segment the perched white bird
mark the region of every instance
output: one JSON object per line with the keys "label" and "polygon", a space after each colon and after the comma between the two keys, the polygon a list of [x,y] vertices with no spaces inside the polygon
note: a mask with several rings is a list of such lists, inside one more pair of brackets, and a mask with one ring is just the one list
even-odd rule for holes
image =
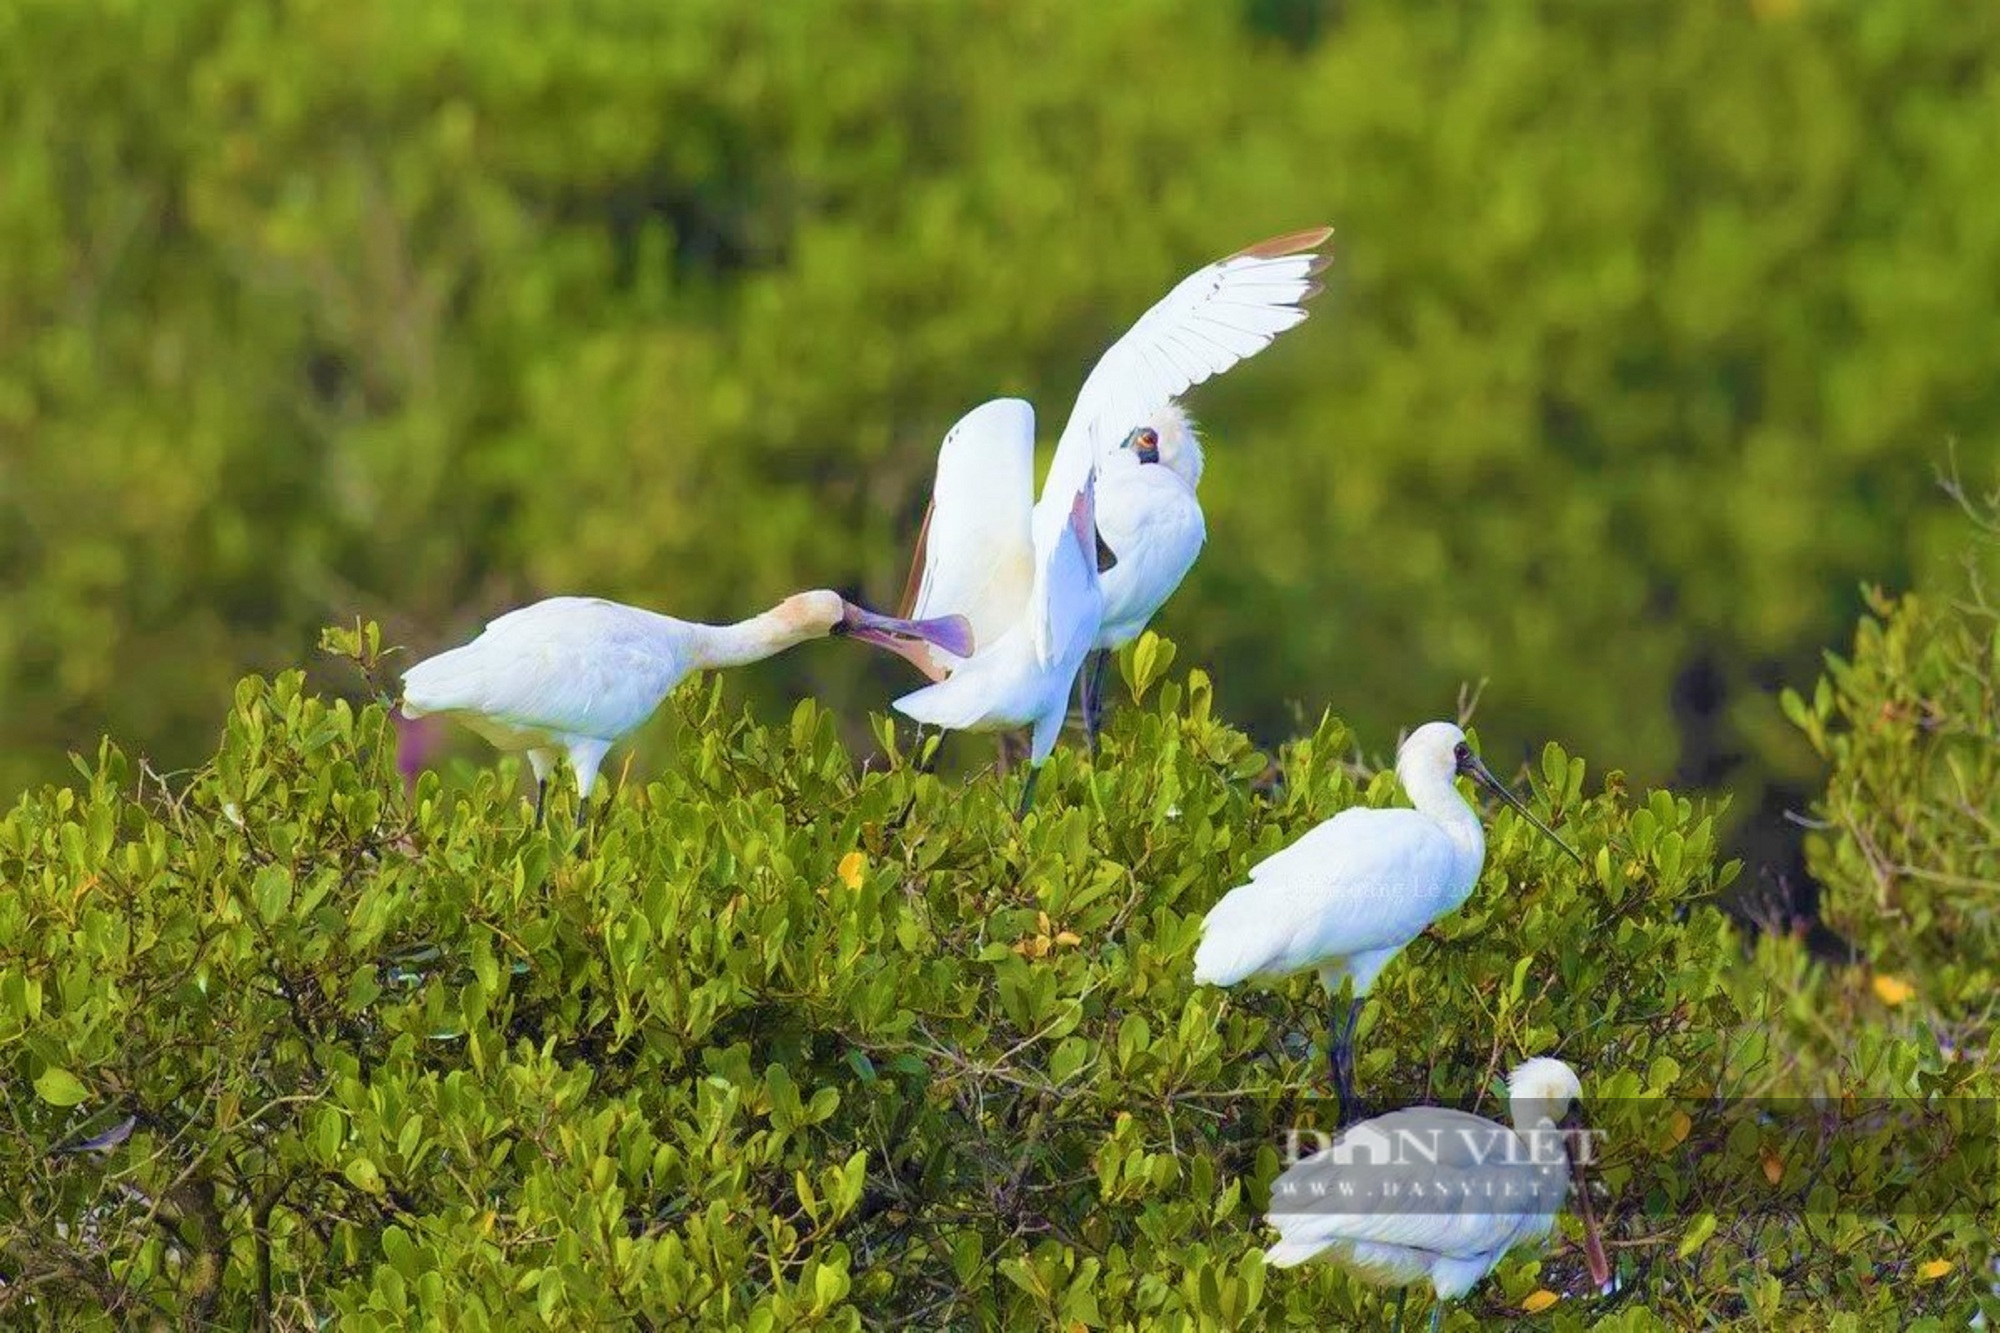
{"label": "perched white bird", "polygon": [[1593,1281],[1601,1288],[1610,1277],[1583,1173],[1591,1157],[1588,1135],[1568,1113],[1582,1091],[1575,1071],[1560,1060],[1541,1056],[1522,1062],[1509,1079],[1510,1129],[1496,1121],[1449,1108],[1414,1107],[1359,1122],[1347,1128],[1332,1145],[1289,1168],[1274,1184],[1267,1220],[1281,1238],[1265,1251],[1268,1264],[1285,1268],[1325,1256],[1373,1285],[1400,1287],[1394,1324],[1400,1328],[1408,1285],[1428,1278],[1437,1296],[1430,1327],[1440,1328],[1445,1303],[1470,1291],[1513,1246],[1540,1240],[1550,1232],[1572,1181]]}
{"label": "perched white bird", "polygon": [[[979,406],[954,425],[941,446],[932,502],[921,531],[903,606],[904,615],[967,615],[981,645],[1020,619],[1033,577],[1035,552],[1055,540],[1086,472],[1098,471],[1098,522],[1107,611],[1096,648],[1113,649],[1134,638],[1187,574],[1206,532],[1195,492],[1202,469],[1201,449],[1177,396],[1268,346],[1276,336],[1302,322],[1326,260],[1315,252],[1332,233],[1323,227],[1270,239],[1193,273],[1141,317],[1100,359],[1086,378],[1057,445],[1038,503],[1033,490],[1034,412],[1022,399],[999,399]],[[911,656],[935,680],[958,665],[948,652]],[[1095,734],[1094,688],[1086,704],[1086,725]]]}
{"label": "perched white bird", "polygon": [[1456,909],[1470,895],[1483,866],[1486,839],[1478,815],[1455,787],[1455,775],[1469,775],[1497,794],[1580,864],[1583,859],[1520,803],[1474,754],[1460,728],[1445,721],[1420,726],[1401,746],[1395,771],[1415,809],[1350,808],[1321,823],[1294,843],[1251,868],[1250,882],[1230,890],[1206,916],[1195,957],[1194,980],[1226,987],[1250,979],[1277,979],[1315,969],[1336,1006],[1344,983],[1352,982],[1352,999],[1343,1025],[1336,1016],[1330,1031],[1330,1063],[1344,1118],[1354,1113],[1352,1034],[1365,996],[1387,964],[1431,922]]}
{"label": "perched white bird", "polygon": [[536,823],[542,820],[548,777],[559,755],[566,755],[577,775],[580,802],[587,803],[600,765],[611,746],[645,722],[671,690],[691,673],[757,662],[809,640],[839,633],[899,651],[904,637],[917,638],[959,653],[971,650],[970,629],[959,616],[918,622],[882,617],[825,590],[796,594],[756,617],[726,626],[694,623],[602,599],[557,596],[502,615],[471,642],[417,663],[404,674],[402,712],[411,719],[434,713],[454,717],[503,751],[526,751],[537,782]]}
{"label": "perched white bird", "polygon": [[1067,526],[1038,564],[1026,611],[999,638],[981,644],[948,678],[894,700],[894,708],[915,720],[951,730],[987,731],[1032,726],[1029,770],[1016,816],[1026,815],[1040,767],[1052,750],[1065,717],[1070,689],[1100,627],[1104,606],[1095,556],[1094,475],[1088,472],[1072,501]]}
{"label": "perched white bird", "polygon": [[1105,619],[1081,677],[1081,712],[1087,740],[1094,750],[1101,719],[1103,676],[1113,652],[1138,637],[1191,569],[1206,539],[1205,519],[1196,495],[1203,464],[1200,444],[1191,421],[1177,403],[1169,402],[1152,414],[1148,424],[1135,428],[1105,465],[1098,514],[1101,571],[1106,601]]}

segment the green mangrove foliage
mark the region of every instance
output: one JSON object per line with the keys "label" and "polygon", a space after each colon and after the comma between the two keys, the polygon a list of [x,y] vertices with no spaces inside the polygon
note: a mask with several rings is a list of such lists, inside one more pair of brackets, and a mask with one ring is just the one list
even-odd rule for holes
{"label": "green mangrove foliage", "polygon": [[[889,722],[875,722],[882,757],[860,763],[812,701],[772,728],[731,712],[716,686],[683,687],[657,722],[664,762],[620,774],[593,826],[532,829],[516,766],[426,774],[405,794],[386,713],[311,693],[299,673],[241,682],[216,755],[183,780],[166,781],[107,742],[74,787],[38,790],[0,822],[0,1039],[6,1115],[0,1137],[0,1313],[9,1322],[116,1327],[156,1319],[285,1327],[660,1327],[1325,1328],[1381,1318],[1381,1298],[1330,1267],[1266,1273],[1259,1214],[1293,1131],[1331,1127],[1316,983],[1222,994],[1188,979],[1199,917],[1255,861],[1342,807],[1395,801],[1393,776],[1363,768],[1337,719],[1270,757],[1217,717],[1205,676],[1167,677],[1171,646],[1148,636],[1121,663],[1138,702],[1116,711],[1099,761],[1059,750],[1028,822],[1011,819],[1011,786],[986,775],[962,786],[916,770]],[[1553,747],[1517,783],[1592,863],[1584,873],[1508,812],[1494,816],[1487,874],[1470,902],[1414,944],[1384,978],[1364,1016],[1359,1087],[1380,1107],[1433,1098],[1492,1110],[1499,1079],[1518,1056],[1554,1052],[1576,1064],[1605,1137],[1602,1205],[1623,1289],[1589,1293],[1571,1221],[1544,1253],[1518,1252],[1452,1318],[1635,1329],[1776,1321],[1859,1328],[1968,1314],[1981,1293],[1995,1171],[1972,1147],[1924,1168],[1974,1211],[1836,1207],[1903,1170],[1880,1144],[1828,1160],[1705,1117],[1700,1108],[1759,1084],[1805,1023],[1792,980],[1750,968],[1712,898],[1736,869],[1717,863],[1713,812],[1665,792],[1638,793]],[[1992,1088],[1991,1061],[1951,1060],[1915,1031],[1861,1035],[1822,1069],[1840,1086],[1948,1109]],[[1767,967],[1797,963],[1767,940]]]}
{"label": "green mangrove foliage", "polygon": [[1846,656],[1828,654],[1826,670],[1809,697],[1787,692],[1784,709],[1831,767],[1831,774],[1807,848],[1813,873],[1826,886],[1825,911],[1887,972],[1915,985],[1957,1046],[1983,1047],[1994,1036],[1993,998],[2000,955],[2000,603],[2000,488],[1984,501],[1967,501],[1973,530],[1956,575],[1899,597],[1869,589],[1869,609]]}

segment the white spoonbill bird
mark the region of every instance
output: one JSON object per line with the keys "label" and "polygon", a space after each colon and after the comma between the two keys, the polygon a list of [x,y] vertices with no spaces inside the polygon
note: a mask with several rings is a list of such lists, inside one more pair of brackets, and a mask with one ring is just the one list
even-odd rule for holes
{"label": "white spoonbill bird", "polygon": [[951,730],[987,731],[1031,727],[1030,768],[1016,814],[1019,819],[1029,809],[1039,768],[1053,749],[1064,720],[1073,683],[1099,628],[1105,606],[1097,569],[1094,512],[1094,473],[1087,472],[1071,503],[1068,523],[1055,543],[1040,557],[1025,613],[997,638],[983,643],[948,678],[896,699],[892,706],[912,719]]}
{"label": "white spoonbill bird", "polygon": [[1101,571],[1106,600],[1106,616],[1080,679],[1080,703],[1087,744],[1094,751],[1100,726],[1104,672],[1114,651],[1137,638],[1191,569],[1206,539],[1205,519],[1195,493],[1204,461],[1193,424],[1177,403],[1169,402],[1154,412],[1147,423],[1132,430],[1106,464],[1098,512]]}
{"label": "white spoonbill bird", "polygon": [[[1442,721],[1422,725],[1401,745],[1396,773],[1415,809],[1349,808],[1316,826],[1292,844],[1251,868],[1249,883],[1233,888],[1206,916],[1195,957],[1194,980],[1226,987],[1248,979],[1277,979],[1315,969],[1336,1008],[1328,1056],[1344,1119],[1354,1114],[1352,1035],[1365,996],[1387,964],[1431,922],[1458,908],[1472,892],[1483,866],[1486,839],[1479,818],[1453,782],[1460,773],[1483,783],[1581,865],[1583,859],[1514,797],[1475,755],[1459,727]],[[1352,982],[1352,999],[1343,1024],[1337,1014],[1338,999],[1344,982]]]}
{"label": "white spoonbill bird", "polygon": [[[1011,397],[982,404],[953,425],[940,450],[932,502],[923,524],[903,603],[905,615],[964,614],[982,645],[1021,619],[1034,575],[1036,550],[1046,550],[1059,534],[1086,473],[1097,468],[1106,611],[1097,647],[1114,648],[1135,637],[1192,566],[1206,533],[1195,492],[1202,468],[1201,448],[1176,400],[1182,393],[1258,352],[1308,316],[1302,305],[1320,290],[1314,279],[1328,260],[1316,253],[1332,232],[1318,228],[1269,239],[1186,277],[1107,350],[1088,374],[1059,439],[1038,503],[1034,496],[1034,411],[1028,403]],[[912,658],[935,680],[958,666],[952,654],[932,651]]]}
{"label": "white spoonbill bird", "polygon": [[536,822],[542,821],[548,778],[559,755],[566,755],[577,775],[580,805],[588,801],[600,764],[611,746],[645,722],[671,690],[692,672],[755,663],[811,639],[843,634],[901,652],[904,637],[922,639],[958,653],[971,651],[970,629],[961,617],[914,621],[879,616],[828,590],[798,593],[756,617],[729,625],[698,624],[603,599],[568,596],[550,598],[499,616],[473,641],[415,664],[403,676],[402,712],[412,719],[435,713],[456,718],[503,751],[526,752],[537,782]]}
{"label": "white spoonbill bird", "polygon": [[1569,1112],[1582,1093],[1576,1073],[1561,1060],[1537,1056],[1514,1069],[1509,1082],[1511,1128],[1496,1121],[1445,1107],[1413,1107],[1352,1124],[1330,1146],[1289,1168],[1274,1184],[1267,1220],[1281,1238],[1266,1250],[1267,1264],[1285,1268],[1325,1256],[1373,1285],[1400,1287],[1394,1327],[1400,1329],[1408,1285],[1428,1278],[1436,1298],[1430,1328],[1439,1329],[1446,1303],[1473,1289],[1511,1248],[1547,1236],[1572,1181],[1592,1279],[1601,1289],[1610,1277],[1583,1171],[1591,1159],[1589,1135]]}

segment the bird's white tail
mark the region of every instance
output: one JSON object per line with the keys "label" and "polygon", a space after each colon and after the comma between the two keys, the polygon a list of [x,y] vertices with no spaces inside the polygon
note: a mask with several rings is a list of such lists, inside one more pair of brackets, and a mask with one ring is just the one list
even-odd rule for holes
{"label": "bird's white tail", "polygon": [[944,680],[912,692],[894,700],[892,706],[898,711],[918,722],[939,726],[949,730],[966,730],[984,718],[985,703],[975,680],[963,674],[956,674]]}
{"label": "bird's white tail", "polygon": [[1284,1268],[1300,1265],[1318,1256],[1327,1247],[1323,1241],[1308,1241],[1300,1239],[1281,1239],[1266,1249],[1265,1258],[1267,1266]]}
{"label": "bird's white tail", "polygon": [[478,657],[468,651],[472,644],[433,656],[412,666],[403,677],[402,713],[412,719],[429,714],[464,708],[475,701],[483,685],[484,669]]}
{"label": "bird's white tail", "polygon": [[1231,986],[1256,974],[1268,964],[1281,941],[1274,933],[1283,927],[1284,915],[1271,910],[1256,885],[1244,885],[1232,890],[1208,913],[1203,924],[1203,934],[1194,957],[1194,980],[1199,984]]}

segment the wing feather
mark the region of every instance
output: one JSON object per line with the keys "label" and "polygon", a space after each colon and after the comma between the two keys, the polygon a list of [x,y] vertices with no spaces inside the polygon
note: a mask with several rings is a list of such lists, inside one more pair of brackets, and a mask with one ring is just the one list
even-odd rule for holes
{"label": "wing feather", "polygon": [[1033,578],[1029,526],[1033,495],[1034,410],[1017,397],[989,401],[968,413],[951,428],[941,446],[932,497],[909,580],[915,592],[906,591],[906,616],[920,619],[961,613],[970,621],[977,646],[992,642],[1019,618]]}
{"label": "wing feather", "polygon": [[1207,915],[1195,960],[1196,980],[1225,986],[1254,977],[1282,976],[1359,954],[1402,947],[1431,920],[1438,906],[1432,896],[1447,877],[1455,854],[1448,838],[1431,820],[1413,810],[1353,808],[1339,813],[1250,869],[1249,882],[1231,890]]}
{"label": "wing feather", "polygon": [[415,664],[404,675],[404,712],[412,717],[428,713],[466,713],[524,731],[614,739],[642,722],[686,671],[676,643],[676,621],[600,599],[563,597],[549,599],[498,617],[474,641]]}
{"label": "wing feather", "polygon": [[1060,439],[1031,522],[1037,555],[1045,555],[1059,537],[1071,502],[1092,466],[1121,441],[1132,427],[1185,391],[1262,350],[1271,340],[1307,317],[1302,305],[1319,289],[1310,279],[1325,267],[1321,250],[1332,229],[1315,228],[1268,239],[1187,276],[1147,312],[1103,355],[1086,378]]}
{"label": "wing feather", "polygon": [[1058,545],[1042,571],[1036,597],[1031,600],[1030,626],[1037,658],[1046,667],[1072,656],[1081,657],[1095,639],[1101,624],[1104,605],[1097,568],[1093,525],[1093,544],[1088,551],[1072,533]]}
{"label": "wing feather", "polygon": [[927,504],[915,543],[912,562],[906,577],[904,589],[898,600],[896,615],[900,618],[912,618],[929,561],[928,540],[936,506],[934,497]]}
{"label": "wing feather", "polygon": [[[1274,1182],[1267,1221],[1279,1232],[1288,1253],[1302,1258],[1320,1248],[1341,1245],[1409,1247],[1445,1259],[1476,1259],[1507,1247],[1545,1229],[1565,1193],[1566,1163],[1533,1163],[1504,1124],[1450,1108],[1414,1107],[1350,1125],[1330,1147],[1289,1168]],[[1378,1149],[1384,1161],[1371,1160],[1370,1149]],[[1344,1174],[1350,1190],[1339,1188]]]}

